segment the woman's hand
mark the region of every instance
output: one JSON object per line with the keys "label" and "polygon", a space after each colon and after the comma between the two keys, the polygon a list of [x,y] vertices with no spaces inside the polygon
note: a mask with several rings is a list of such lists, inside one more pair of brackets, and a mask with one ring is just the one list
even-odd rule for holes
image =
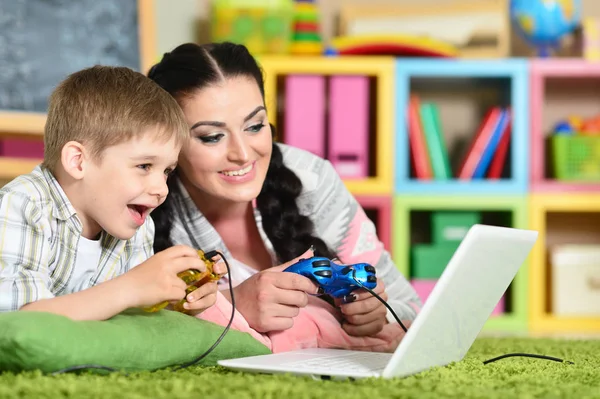
{"label": "woman's hand", "polygon": [[[363,289],[359,289],[347,296],[345,301],[338,301],[339,306],[345,320],[342,325],[343,329],[350,335],[357,336],[368,336],[377,334],[382,330],[387,321],[386,317],[387,311],[386,307],[375,297],[370,293]],[[372,290],[387,302],[388,297],[385,291],[384,283],[379,279],[377,286]]]}
{"label": "woman's hand", "polygon": [[[257,273],[234,288],[236,309],[242,314],[252,328],[261,333],[284,330],[293,326],[293,318],[297,316],[300,308],[305,307],[308,303],[308,295],[319,293],[318,286],[308,278],[295,273],[281,272],[286,268],[295,263],[300,259],[314,256],[310,250],[300,256],[286,263]],[[222,290],[222,294],[231,301],[228,290]]]}

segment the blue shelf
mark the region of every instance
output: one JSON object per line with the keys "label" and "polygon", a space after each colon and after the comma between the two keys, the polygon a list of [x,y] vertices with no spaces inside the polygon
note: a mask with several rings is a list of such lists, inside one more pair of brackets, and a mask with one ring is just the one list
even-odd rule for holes
{"label": "blue shelf", "polygon": [[[397,58],[396,63],[396,74],[395,85],[397,122],[395,128],[395,164],[394,191],[398,194],[438,194],[442,195],[455,194],[524,194],[528,193],[529,165],[528,159],[529,149],[529,91],[528,66],[526,61],[521,59],[491,60],[420,59],[412,58]],[[411,178],[409,165],[410,153],[406,112],[410,96],[410,86],[412,78],[424,79],[429,78],[507,78],[510,83],[510,105],[513,113],[510,147],[511,177],[507,179],[493,180],[478,179],[474,180],[436,180],[424,181]]]}

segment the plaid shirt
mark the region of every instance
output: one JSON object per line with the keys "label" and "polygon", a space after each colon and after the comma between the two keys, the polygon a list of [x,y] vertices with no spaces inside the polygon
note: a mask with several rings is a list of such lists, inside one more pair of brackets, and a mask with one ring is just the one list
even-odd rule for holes
{"label": "plaid shirt", "polygon": [[73,277],[77,254],[78,243],[82,233],[82,224],[68,198],[51,172],[39,165],[29,174],[21,176],[0,189],[0,312],[17,310],[25,304],[48,298],[72,293],[79,290],[88,288],[124,273],[153,255],[154,226],[151,218],[147,218],[146,222],[130,240],[120,240],[102,231],[101,239],[102,251],[95,273],[81,286],[81,282],[76,286]]}

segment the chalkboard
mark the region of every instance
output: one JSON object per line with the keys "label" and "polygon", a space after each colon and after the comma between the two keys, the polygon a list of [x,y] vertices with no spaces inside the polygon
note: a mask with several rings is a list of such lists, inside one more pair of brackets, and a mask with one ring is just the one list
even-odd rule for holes
{"label": "chalkboard", "polygon": [[143,72],[142,49],[140,23],[140,4],[149,4],[148,0],[0,0],[0,110],[45,113],[49,96],[58,83],[71,73],[96,64],[125,66]]}

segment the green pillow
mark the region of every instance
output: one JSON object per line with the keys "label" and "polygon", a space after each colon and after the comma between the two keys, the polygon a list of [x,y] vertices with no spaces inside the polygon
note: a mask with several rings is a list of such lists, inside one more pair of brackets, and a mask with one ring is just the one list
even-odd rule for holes
{"label": "green pillow", "polygon": [[[153,370],[181,364],[195,359],[211,347],[223,331],[222,326],[177,312],[164,310],[154,313],[148,313],[138,309],[130,309],[106,321],[74,321],[66,317],[43,312],[12,312],[0,314],[0,371],[40,370],[44,372],[54,372],[68,367],[86,364],[94,364],[127,371]],[[216,360],[272,353],[269,349],[249,334],[230,329],[212,352],[197,364],[208,366],[216,365]]]}

